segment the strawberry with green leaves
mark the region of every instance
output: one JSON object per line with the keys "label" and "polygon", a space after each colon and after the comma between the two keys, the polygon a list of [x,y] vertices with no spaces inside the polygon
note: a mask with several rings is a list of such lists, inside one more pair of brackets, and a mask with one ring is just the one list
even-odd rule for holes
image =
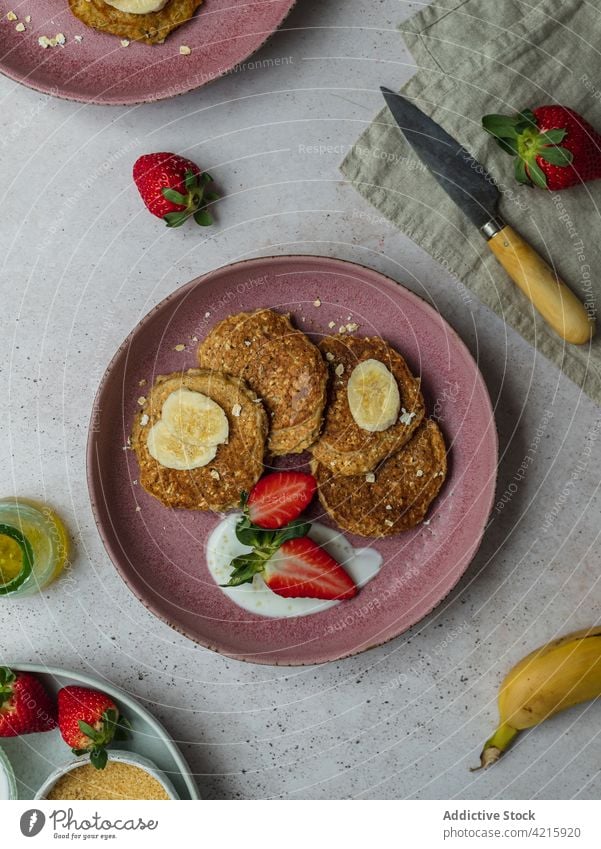
{"label": "strawberry with green leaves", "polygon": [[45,732],[56,728],[56,704],[37,677],[31,673],[14,671],[7,667],[0,667],[0,737],[12,737],[32,733]]}
{"label": "strawberry with green leaves", "polygon": [[129,724],[125,718],[121,717],[118,707],[110,697],[99,691],[74,685],[70,685],[61,689],[58,694],[58,723],[60,732],[63,739],[77,756],[89,754],[92,765],[98,769],[104,769],[108,759],[106,748],[111,742],[126,739],[128,735]]}
{"label": "strawberry with green leaves", "polygon": [[236,536],[239,542],[252,549],[232,560],[230,579],[226,586],[233,587],[253,582],[255,575],[260,575],[267,586],[276,594],[288,598],[312,598],[328,600],[340,600],[352,598],[358,591],[353,580],[343,567],[323,548],[308,537],[312,524],[298,517],[315,495],[316,483],[312,475],[288,471],[265,475],[255,486],[248,497],[242,496],[243,514],[236,526]]}
{"label": "strawberry with green leaves", "polygon": [[178,155],[166,151],[144,155],[138,158],[133,167],[133,179],[146,206],[153,215],[163,219],[170,228],[178,227],[192,217],[198,225],[207,226],[213,223],[213,219],[206,206],[220,197],[211,188],[212,178],[207,172],[202,173],[194,162]]}
{"label": "strawberry with green leaves", "polygon": [[554,191],[561,190],[585,182],[601,178],[601,135],[575,111],[567,107],[558,105],[546,105],[531,110],[527,109],[514,116],[491,114],[482,119],[483,128],[492,135],[503,150],[515,158],[515,176],[519,182]]}

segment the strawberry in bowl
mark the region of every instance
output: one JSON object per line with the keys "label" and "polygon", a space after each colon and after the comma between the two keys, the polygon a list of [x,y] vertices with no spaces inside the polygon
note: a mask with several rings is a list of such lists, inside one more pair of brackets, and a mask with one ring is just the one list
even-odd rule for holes
{"label": "strawberry in bowl", "polygon": [[37,677],[31,673],[14,671],[7,667],[0,667],[0,737],[13,737],[25,734],[49,731],[57,727],[57,710],[56,705]]}
{"label": "strawberry in bowl", "polygon": [[100,691],[71,684],[61,689],[58,694],[58,725],[63,740],[72,750],[75,755],[89,754],[91,764],[98,769],[104,769],[108,760],[106,747],[114,741],[127,739],[129,724],[125,718],[121,716],[118,707],[110,697]]}

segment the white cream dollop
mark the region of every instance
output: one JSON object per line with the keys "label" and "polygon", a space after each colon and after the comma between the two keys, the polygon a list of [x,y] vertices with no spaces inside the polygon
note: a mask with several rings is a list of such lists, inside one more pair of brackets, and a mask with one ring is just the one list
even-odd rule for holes
{"label": "white cream dollop", "polygon": [[[288,618],[317,613],[344,602],[304,598],[286,598],[279,596],[267,587],[260,575],[255,575],[253,582],[237,587],[220,587],[225,594],[241,608],[265,617]],[[313,522],[308,536],[319,544],[346,569],[358,587],[362,587],[376,576],[382,566],[382,556],[373,548],[354,548],[340,531],[329,528],[319,522]],[[208,568],[217,585],[227,584],[231,570],[230,564],[234,557],[252,550],[236,539],[235,528],[241,513],[233,513],[224,518],[211,533],[207,542],[206,557]]]}
{"label": "white cream dollop", "polygon": [[106,3],[120,11],[132,14],[145,14],[160,11],[167,5],[168,0],[105,0]]}

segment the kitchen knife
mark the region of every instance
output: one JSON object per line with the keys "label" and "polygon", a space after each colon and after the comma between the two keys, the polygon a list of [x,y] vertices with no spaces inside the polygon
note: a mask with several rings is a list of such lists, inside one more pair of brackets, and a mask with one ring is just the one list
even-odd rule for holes
{"label": "kitchen knife", "polygon": [[583,344],[589,341],[595,331],[595,324],[578,298],[559,278],[554,271],[520,235],[502,220],[498,213],[500,193],[494,181],[485,168],[439,125],[404,97],[384,87],[380,89],[392,114],[413,150],[454,202],[481,231],[494,255],[512,279],[553,329],[569,343]]}

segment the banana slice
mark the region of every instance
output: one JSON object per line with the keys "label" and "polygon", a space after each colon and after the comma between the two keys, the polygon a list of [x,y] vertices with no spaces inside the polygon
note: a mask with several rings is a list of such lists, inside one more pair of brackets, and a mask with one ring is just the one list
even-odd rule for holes
{"label": "banana slice", "polygon": [[215,446],[226,442],[229,435],[229,424],[224,410],[214,401],[206,395],[185,388],[181,388],[170,394],[163,404],[161,418],[166,427],[177,440],[191,446]]}
{"label": "banana slice", "polygon": [[205,466],[213,460],[217,452],[217,446],[195,445],[187,444],[177,439],[161,419],[150,430],[147,437],[147,447],[150,454],[159,464],[167,468],[178,470],[191,470]]}
{"label": "banana slice", "polygon": [[168,0],[105,0],[106,3],[120,11],[132,14],[144,14],[151,13],[162,10],[167,4]]}
{"label": "banana slice", "polygon": [[393,375],[383,363],[374,359],[367,359],[356,366],[349,379],[347,387],[347,396],[350,410],[354,420],[359,427],[369,432],[380,432],[389,428],[397,421],[400,409],[400,396],[397,383]]}

